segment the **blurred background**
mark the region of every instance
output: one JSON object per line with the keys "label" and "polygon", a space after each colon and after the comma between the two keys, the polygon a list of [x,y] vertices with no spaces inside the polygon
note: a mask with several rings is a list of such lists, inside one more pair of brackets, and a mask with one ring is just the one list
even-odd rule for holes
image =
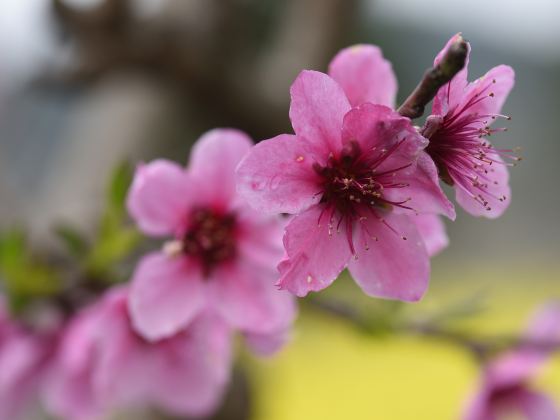
{"label": "blurred background", "polygon": [[[404,100],[450,36],[459,31],[471,42],[470,80],[499,64],[510,64],[516,71],[516,85],[503,111],[513,119],[506,123],[509,131],[494,138],[494,144],[504,147],[522,146],[523,163],[511,171],[512,203],[504,217],[493,221],[471,218],[459,210],[457,222],[447,224],[451,246],[433,261],[433,280],[427,299],[404,309],[412,314],[429,312],[474,295],[483,309],[464,324],[479,332],[516,332],[538,302],[560,296],[560,146],[557,114],[560,110],[560,3],[556,0],[524,2],[472,0],[462,3],[445,0],[1,0],[0,5],[0,230],[23,226],[36,249],[52,251],[57,246],[52,239],[52,226],[64,221],[92,233],[102,207],[103,189],[112,170],[122,160],[133,162],[164,156],[185,163],[192,143],[208,128],[230,126],[243,129],[257,141],[291,130],[288,117],[289,86],[301,69],[322,70],[340,48],[356,43],[376,43],[392,63],[399,81],[399,101]],[[468,353],[447,344],[414,338],[365,338],[342,323],[304,312],[291,346],[268,362],[249,360],[250,418],[257,420],[286,419],[457,419],[465,399],[477,385],[477,365]],[[539,385],[560,400],[560,363],[556,362]],[[357,293],[351,281],[341,280],[329,294]],[[369,299],[363,305],[379,305]]]}

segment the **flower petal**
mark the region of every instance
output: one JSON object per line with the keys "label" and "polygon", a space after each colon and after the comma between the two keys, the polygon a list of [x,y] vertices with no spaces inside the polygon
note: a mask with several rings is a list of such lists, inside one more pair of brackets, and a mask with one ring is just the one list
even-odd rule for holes
{"label": "flower petal", "polygon": [[397,87],[397,81],[390,62],[384,58],[379,47],[372,45],[354,45],[340,51],[329,64],[329,74],[344,90],[352,106],[354,107],[367,102],[384,105],[394,108],[396,99]]}
{"label": "flower petal", "polygon": [[560,414],[553,399],[549,396],[543,393],[526,390],[523,392],[518,392],[512,402],[518,407],[520,413],[522,413],[528,420],[557,420],[560,418]]}
{"label": "flower petal", "polygon": [[303,70],[292,85],[290,90],[291,102],[289,115],[296,135],[302,138],[311,146],[318,156],[323,155],[327,157],[329,153],[337,153],[341,146],[341,133],[343,117],[350,109],[350,105],[342,88],[331,78],[326,74],[314,71]]}
{"label": "flower petal", "polygon": [[430,214],[422,214],[424,215],[410,216],[413,221],[416,225],[416,227],[425,244],[428,255],[431,257],[437,254],[447,247],[449,243],[449,239],[446,233],[444,224],[439,216]]}
{"label": "flower petal", "polygon": [[[439,214],[447,216],[449,219],[454,220],[456,216],[455,210],[453,205],[447,198],[440,186],[437,170],[433,161],[423,150],[417,157],[416,164],[404,170],[398,174],[398,181],[408,184],[408,188],[392,189],[386,191],[386,196],[393,201],[398,202],[410,199],[406,205],[414,209],[415,212],[422,214]],[[395,207],[395,212],[409,214],[408,211]]]}
{"label": "flower petal", "polygon": [[106,326],[103,330],[103,334],[96,338],[94,343],[97,350],[93,361],[90,381],[98,399],[113,408],[119,408],[149,405],[151,395],[150,390],[154,381],[157,370],[147,349],[156,348],[157,344],[150,344],[134,332],[131,325],[127,309],[127,288],[118,288],[110,291],[98,305],[99,311],[102,312],[103,322]]}
{"label": "flower petal", "polygon": [[[514,386],[522,383],[530,379],[550,356],[550,349],[542,349],[529,346],[516,349],[509,352],[495,360],[488,368],[487,378],[489,383],[494,387],[504,388]],[[556,302],[544,306],[534,315],[524,336],[527,340],[553,342],[560,342],[560,304]]]}
{"label": "flower petal", "polygon": [[294,217],[287,227],[284,237],[284,245],[288,256],[278,265],[281,276],[278,284],[281,289],[285,289],[298,296],[305,296],[308,292],[321,290],[329,286],[346,266],[351,254],[350,249],[346,235],[329,226],[330,211],[323,206],[317,205]]}
{"label": "flower petal", "polygon": [[209,280],[209,295],[213,301],[215,310],[232,326],[244,332],[269,333],[290,326],[295,316],[295,304],[293,296],[286,292],[278,290],[274,285],[277,275],[270,267],[260,267],[245,261],[239,261],[235,263],[226,264],[216,268]]}
{"label": "flower petal", "polygon": [[385,219],[387,226],[374,217],[369,217],[355,230],[357,259],[350,261],[349,269],[356,282],[366,294],[377,297],[407,301],[417,301],[421,299],[428,287],[430,268],[428,255],[421,237],[409,217],[392,214],[388,214]]}
{"label": "flower petal", "polygon": [[231,331],[221,319],[211,314],[205,313],[193,321],[188,330],[157,346],[152,352],[156,352],[157,367],[151,393],[154,403],[166,412],[183,416],[187,415],[196,417],[207,416],[217,408],[223,396],[231,371]]}
{"label": "flower petal", "polygon": [[167,160],[156,160],[148,164],[142,164],[137,169],[127,199],[127,204],[130,215],[134,218],[141,230],[149,235],[160,236],[173,234],[184,226],[191,193],[190,182],[184,169],[175,163]]}
{"label": "flower petal", "polygon": [[254,209],[268,213],[297,213],[304,210],[321,199],[318,195],[320,179],[312,168],[314,157],[305,147],[305,143],[300,141],[294,135],[282,135],[258,143],[241,162],[237,169],[238,191]]}
{"label": "flower petal", "polygon": [[252,209],[247,206],[241,206],[236,209],[237,223],[238,228],[237,235],[237,251],[239,258],[243,258],[254,263],[264,267],[276,267],[284,254],[284,250],[282,242],[284,231],[288,221],[287,217],[276,215],[268,215]]}
{"label": "flower petal", "polygon": [[113,344],[115,325],[120,323],[120,319],[108,318],[106,314],[106,306],[107,296],[112,295],[111,291],[94,304],[75,315],[66,327],[57,350],[57,354],[42,391],[42,396],[48,412],[62,418],[77,419],[104,418],[111,409],[109,402],[98,395],[92,380],[94,373],[99,372],[95,365],[95,359],[98,354],[97,342],[102,337]]}
{"label": "flower petal", "polygon": [[253,144],[250,138],[243,132],[233,129],[214,129],[204,134],[194,145],[191,152],[190,162],[188,168],[194,182],[201,186],[197,192],[197,201],[201,199],[208,203],[223,209],[227,209],[235,196],[236,192],[234,172],[238,164],[251,148]]}
{"label": "flower petal", "polygon": [[231,341],[230,330],[220,318],[205,311],[193,319],[187,328],[165,340],[150,343],[143,340],[134,333],[129,323],[126,307],[126,294],[120,293],[113,299],[105,298],[104,307],[107,325],[112,325],[107,334],[98,341],[99,354],[93,378],[94,384],[101,398],[112,406],[122,408],[152,406],[177,415],[201,416],[213,410],[218,404],[229,376],[231,361],[230,345]]}
{"label": "flower petal", "polygon": [[[404,202],[416,212],[421,213],[434,213],[443,214],[452,219],[456,218],[453,205],[446,197],[440,187],[436,167],[427,154],[422,151],[428,143],[426,139],[418,134],[411,124],[409,119],[401,116],[385,106],[365,104],[348,112],[344,119],[343,142],[357,141],[360,145],[363,152],[378,156],[388,150],[392,150],[382,164],[376,169],[378,173],[384,172],[389,173],[395,170],[395,183],[407,184],[407,187],[385,189],[384,196],[394,202]],[[395,206],[394,211],[400,213],[412,214],[411,210]]]}
{"label": "flower petal", "polygon": [[[459,182],[454,178],[455,184],[456,199],[463,209],[473,216],[482,216],[492,219],[497,218],[503,214],[511,202],[511,190],[509,186],[509,173],[506,165],[498,155],[491,156],[496,162],[491,165],[485,165],[488,172],[485,179],[481,179],[487,186],[481,190],[470,182]],[[476,198],[480,194],[489,204],[484,205]]]}
{"label": "flower petal", "polygon": [[200,312],[205,303],[205,293],[202,275],[200,268],[187,258],[183,257],[172,258],[160,253],[153,253],[146,256],[141,260],[132,277],[129,299],[129,308],[133,324],[136,330],[147,339],[153,341],[171,336],[189,324],[196,314]]}
{"label": "flower petal", "polygon": [[[19,328],[19,325],[0,325],[0,329],[5,328],[12,331],[4,331],[0,339],[0,419],[8,420],[30,418],[30,406],[36,396],[38,385],[43,378],[45,363],[52,355],[53,342]],[[1,323],[6,322],[12,324],[13,320],[2,320]]]}
{"label": "flower petal", "polygon": [[[515,82],[515,74],[513,69],[506,65],[499,65],[488,71],[484,76],[469,84],[461,104],[466,104],[470,101],[475,102],[474,105],[468,107],[469,112],[487,115],[500,114],[503,106]],[[489,118],[488,123],[493,122]],[[478,98],[485,98],[477,101]]]}
{"label": "flower petal", "polygon": [[390,108],[382,105],[376,105],[367,103],[354,108],[344,116],[342,138],[343,143],[347,143],[351,141],[357,141],[364,152],[372,150],[390,149],[394,145],[407,137],[405,148],[409,157],[414,155],[427,146],[428,141],[417,133],[409,119],[400,115]]}
{"label": "flower petal", "polygon": [[[444,115],[450,110],[459,105],[463,98],[468,84],[468,67],[470,52],[470,44],[467,42],[468,52],[464,68],[456,74],[450,82],[440,88],[433,101],[432,114],[437,115]],[[439,52],[434,61],[434,65],[438,65],[451,45],[463,36],[459,33],[458,33],[449,40],[443,49]]]}
{"label": "flower petal", "polygon": [[245,333],[245,340],[248,346],[257,354],[263,356],[271,356],[282,348],[290,339],[290,329],[284,329],[272,332],[268,334]]}

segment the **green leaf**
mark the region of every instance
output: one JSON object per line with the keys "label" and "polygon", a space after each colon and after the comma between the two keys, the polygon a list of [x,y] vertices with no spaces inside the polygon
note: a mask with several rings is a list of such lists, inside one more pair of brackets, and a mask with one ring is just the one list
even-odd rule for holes
{"label": "green leaf", "polygon": [[131,165],[126,162],[122,162],[114,169],[109,181],[107,189],[107,206],[109,210],[116,213],[119,215],[124,215],[126,211],[125,207],[127,193],[131,183],[132,182],[133,172]]}
{"label": "green leaf", "polygon": [[105,276],[110,274],[114,265],[126,257],[136,248],[142,237],[136,229],[130,228],[119,228],[112,230],[104,230],[88,257],[86,264],[86,270],[91,274],[98,276]]}
{"label": "green leaf", "polygon": [[115,265],[132,253],[142,238],[137,230],[128,226],[128,222],[126,210],[126,197],[132,180],[133,172],[131,166],[126,162],[118,165],[114,170],[107,185],[106,206],[100,222],[99,228],[95,242],[90,249],[85,259],[85,268],[87,273],[93,276],[109,282],[115,281],[114,277]]}
{"label": "green leaf", "polygon": [[74,257],[81,259],[88,253],[89,245],[85,237],[78,231],[72,227],[67,225],[59,225],[55,227],[54,232],[63,243],[66,247],[69,253]]}
{"label": "green leaf", "polygon": [[20,308],[31,298],[49,296],[58,292],[62,286],[61,280],[54,268],[42,262],[35,258],[28,252],[24,235],[22,231],[18,230],[13,230],[4,234],[0,239],[0,276],[4,284],[5,290],[10,298],[10,302],[13,308]]}

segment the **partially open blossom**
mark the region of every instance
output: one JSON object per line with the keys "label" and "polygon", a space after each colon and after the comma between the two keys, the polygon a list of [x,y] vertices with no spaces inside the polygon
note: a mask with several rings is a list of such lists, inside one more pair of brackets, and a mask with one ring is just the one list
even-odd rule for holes
{"label": "partially open blossom", "polygon": [[528,328],[524,338],[528,342],[517,349],[505,354],[490,362],[483,375],[481,389],[471,402],[465,414],[465,420],[497,420],[513,418],[521,418],[529,420],[556,420],[560,419],[560,414],[552,399],[545,394],[532,388],[530,382],[550,356],[552,349],[560,344],[560,305],[556,303],[547,305],[538,311]]}
{"label": "partially open blossom", "polygon": [[[380,48],[374,45],[359,44],[342,49],[330,62],[328,74],[342,87],[351,105],[356,106],[366,103],[385,105],[395,109],[398,84],[390,62],[384,58]],[[418,231],[424,242],[429,255],[433,256],[443,250],[448,244],[448,240],[443,223],[437,215],[423,214],[410,215],[412,221],[416,223]]]}
{"label": "partially open blossom", "polygon": [[279,266],[281,276],[279,286],[299,296],[327,287],[347,265],[357,283],[368,295],[412,301],[420,299],[427,287],[429,276],[429,261],[426,249],[415,225],[409,216],[419,213],[439,213],[454,217],[453,208],[439,189],[435,165],[422,150],[428,143],[410,124],[410,120],[399,115],[386,106],[367,103],[353,109],[340,85],[327,75],[312,71],[303,71],[291,87],[290,115],[295,135],[284,134],[257,144],[238,167],[238,191],[258,210],[270,213],[289,213],[296,214],[287,227],[284,237],[286,256]]}
{"label": "partially open blossom", "polygon": [[34,331],[15,320],[11,318],[2,301],[0,305],[0,420],[29,419],[29,412],[38,400],[37,394],[56,346],[57,334],[52,331]]}
{"label": "partially open blossom", "polygon": [[90,420],[107,418],[111,412],[133,408],[156,408],[173,415],[187,416],[201,416],[212,412],[219,404],[229,378],[231,359],[231,340],[229,328],[222,319],[211,314],[201,313],[190,324],[188,328],[173,336],[157,342],[147,342],[132,329],[127,309],[127,288],[117,288],[109,291],[97,302],[77,315],[69,324],[62,340],[52,372],[44,390],[46,407],[49,412],[65,420]]}
{"label": "partially open blossom", "polygon": [[[432,112],[422,130],[422,134],[431,141],[426,150],[437,165],[441,179],[455,188],[457,202],[472,215],[493,218],[499,217],[509,205],[511,196],[507,166],[512,165],[511,160],[518,160],[510,149],[496,149],[490,144],[488,137],[497,132],[505,131],[505,128],[492,128],[492,124],[496,119],[509,118],[500,113],[503,105],[514,84],[514,72],[509,66],[501,65],[493,68],[480,78],[470,84],[467,79],[468,71],[468,55],[467,64],[449,83],[440,88],[434,100]],[[436,57],[435,64],[439,63],[447,50],[461,35],[459,34],[451,38],[445,47]]]}
{"label": "partially open blossom", "polygon": [[273,287],[277,275],[274,267],[282,257],[281,237],[283,224],[280,218],[261,214],[248,207],[236,194],[234,170],[243,156],[252,146],[250,139],[240,131],[223,129],[206,133],[193,147],[190,162],[186,169],[171,161],[157,160],[138,168],[128,198],[128,206],[130,213],[144,232],[153,236],[171,238],[162,251],[149,254],[140,261],[133,276],[129,302],[133,322],[138,332],[151,341],[173,335],[185,327],[202,311],[208,309],[215,310],[232,326],[247,334],[263,338],[270,336],[276,343],[290,326],[295,314],[295,306],[292,296]]}

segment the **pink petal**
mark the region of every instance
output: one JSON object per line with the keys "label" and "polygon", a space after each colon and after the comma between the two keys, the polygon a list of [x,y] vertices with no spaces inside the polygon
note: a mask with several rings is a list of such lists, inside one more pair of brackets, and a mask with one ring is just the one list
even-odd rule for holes
{"label": "pink petal", "polygon": [[148,164],[140,165],[137,169],[128,195],[127,204],[130,215],[134,218],[140,229],[149,235],[160,236],[173,234],[184,226],[191,193],[190,182],[184,169],[175,163],[167,160],[156,160]]}
{"label": "pink petal", "polygon": [[[488,382],[497,387],[504,387],[513,386],[524,382],[531,378],[546,361],[550,356],[550,349],[537,348],[528,346],[516,349],[509,352],[495,360],[488,368]],[[534,315],[524,336],[529,340],[548,343],[553,342],[560,342],[560,304],[556,302],[544,306]]]}
{"label": "pink petal", "polygon": [[258,143],[241,162],[237,169],[238,192],[244,197],[253,208],[268,213],[299,213],[321,199],[317,194],[320,190],[319,184],[320,180],[318,176],[312,168],[315,159],[306,147],[304,142],[291,135],[282,135]]}
{"label": "pink petal", "polygon": [[[449,201],[440,186],[437,170],[433,161],[425,152],[420,152],[416,161],[416,165],[402,171],[399,175],[399,181],[407,183],[410,187],[399,189],[391,189],[386,192],[387,197],[396,202],[403,201],[410,198],[406,205],[414,209],[414,211],[423,214],[439,214],[447,216],[450,220],[455,220],[456,214],[453,204]],[[396,207],[394,212],[409,214],[408,211]]]}
{"label": "pink petal", "polygon": [[246,206],[240,206],[236,211],[238,227],[237,246],[237,250],[239,257],[261,266],[268,267],[276,267],[284,254],[284,250],[282,242],[285,227],[289,218],[276,215],[268,215],[254,210]]}
{"label": "pink petal", "polygon": [[424,242],[428,255],[431,257],[437,254],[447,247],[449,243],[449,239],[446,233],[444,224],[438,215],[424,214],[423,215],[411,216],[412,221],[416,224],[417,229]]}
{"label": "pink petal", "polygon": [[257,354],[261,356],[271,356],[281,349],[290,339],[290,329],[284,329],[267,334],[246,333],[245,338],[247,345]]}
{"label": "pink petal", "polygon": [[234,173],[238,164],[251,148],[253,144],[250,138],[242,132],[234,129],[214,129],[204,134],[193,146],[188,169],[193,178],[193,182],[197,183],[200,187],[196,194],[204,197],[197,197],[197,201],[201,199],[219,208],[227,209],[235,197],[236,191]]}
{"label": "pink petal", "polygon": [[296,135],[302,138],[311,145],[318,156],[324,155],[325,159],[330,152],[335,153],[340,149],[340,140],[343,118],[346,112],[350,110],[350,105],[342,88],[332,79],[327,75],[319,72],[304,70],[299,75],[290,88],[291,102],[289,115]]}
{"label": "pink petal", "polygon": [[[456,181],[455,185],[456,199],[463,209],[473,216],[481,216],[493,219],[497,218],[503,214],[511,202],[511,190],[509,186],[509,175],[507,167],[499,156],[492,156],[497,162],[491,165],[485,165],[488,169],[487,179],[480,180],[487,184],[487,188],[482,192],[471,183],[461,184]],[[473,197],[481,193],[488,202],[488,206],[484,206]],[[500,201],[500,197],[506,198]],[[486,207],[491,207],[488,211]]]}
{"label": "pink petal", "polygon": [[232,354],[230,330],[220,319],[209,314],[205,314],[195,320],[187,332],[174,337],[171,341],[163,343],[152,350],[158,352],[158,368],[152,394],[155,403],[169,413],[184,416],[206,416],[218,408],[223,396],[230,375]]}
{"label": "pink petal", "polygon": [[[432,114],[439,115],[445,115],[450,110],[457,106],[462,100],[468,84],[467,78],[468,76],[468,67],[470,52],[470,44],[468,44],[468,52],[466,62],[464,68],[456,74],[450,82],[440,88],[434,100],[432,110]],[[438,65],[451,45],[462,36],[459,32],[451,38],[437,56],[434,61],[434,65]]]}
{"label": "pink petal", "polygon": [[108,408],[96,397],[91,385],[92,366],[86,366],[83,370],[74,372],[67,372],[60,370],[52,375],[48,380],[48,384],[43,391],[44,404],[49,413],[65,419],[98,419],[105,418]]}
{"label": "pink petal", "polygon": [[105,299],[106,322],[112,322],[111,328],[99,343],[100,353],[93,381],[102,399],[114,407],[157,407],[166,412],[179,415],[200,416],[214,409],[220,400],[229,376],[231,362],[230,331],[221,319],[203,312],[193,320],[185,330],[164,340],[151,343],[144,341],[134,333],[129,323],[126,308],[126,295],[121,294],[112,300]]}
{"label": "pink petal", "polygon": [[528,338],[534,340],[555,340],[560,342],[560,302],[556,301],[553,301],[539,308],[531,319],[525,335]]}
{"label": "pink petal", "polygon": [[[475,99],[475,96],[484,97],[485,98],[476,102],[476,104],[468,108],[469,112],[485,115],[500,114],[503,106],[515,82],[515,77],[514,70],[510,67],[503,64],[493,68],[480,78],[474,82],[469,84],[461,104],[464,104]],[[489,118],[488,123],[490,124],[493,120]]]}
{"label": "pink petal", "polygon": [[129,308],[135,329],[147,339],[152,341],[171,336],[187,326],[192,319],[202,308],[205,303],[205,294],[202,274],[199,267],[192,261],[183,257],[172,258],[160,253],[153,253],[143,257],[132,276],[129,300]]}
{"label": "pink petal", "polygon": [[94,370],[94,361],[96,354],[96,339],[105,334],[111,335],[115,319],[108,323],[103,314],[103,304],[96,304],[77,314],[67,327],[61,340],[54,366],[47,379],[42,391],[44,402],[48,412],[62,418],[77,419],[103,418],[107,414],[108,406],[96,393],[91,380]]}
{"label": "pink petal", "polygon": [[137,406],[141,407],[150,404],[152,396],[151,388],[156,381],[157,367],[149,350],[157,348],[158,344],[145,341],[132,330],[127,310],[127,300],[126,289],[121,289],[121,293],[113,299],[106,297],[100,305],[104,313],[104,322],[110,327],[105,329],[105,335],[97,338],[95,343],[98,349],[94,362],[94,369],[90,380],[98,398],[110,407],[119,408]]}
{"label": "pink petal", "polygon": [[216,268],[209,281],[209,292],[212,297],[217,312],[222,314],[223,318],[232,326],[244,332],[265,333],[288,327],[295,317],[295,303],[292,295],[284,291],[280,291],[273,285],[278,275],[269,267],[260,267],[245,261],[241,261]]}
{"label": "pink petal", "polygon": [[293,218],[286,229],[284,244],[288,257],[278,265],[281,276],[278,284],[281,289],[285,289],[298,296],[303,297],[310,291],[316,291],[321,290],[329,286],[346,266],[351,254],[346,234],[337,232],[335,227],[329,228],[330,211],[323,206],[317,205]]}
{"label": "pink petal", "polygon": [[367,102],[384,105],[394,108],[396,99],[397,87],[397,81],[390,62],[384,58],[379,47],[372,45],[356,45],[342,50],[334,57],[329,66],[329,74],[344,90],[352,106],[354,107]]}
{"label": "pink petal", "polygon": [[538,392],[527,391],[523,392],[518,392],[512,402],[514,404],[518,407],[520,413],[523,413],[528,420],[557,420],[560,418],[560,414],[553,399],[547,395]]}
{"label": "pink petal", "polygon": [[374,150],[388,149],[400,141],[406,138],[405,148],[401,146],[399,150],[404,150],[406,157],[414,156],[428,145],[428,141],[417,133],[408,118],[402,116],[386,106],[366,103],[354,108],[344,116],[342,138],[343,142],[357,141],[363,152]]}
{"label": "pink petal", "polygon": [[[11,420],[28,418],[29,405],[33,402],[39,384],[42,378],[46,360],[50,355],[52,344],[30,333],[21,330],[15,324],[7,328],[12,330],[0,339],[0,419]],[[13,321],[7,320],[11,324]]]}
{"label": "pink petal", "polygon": [[349,269],[354,279],[366,294],[377,297],[407,301],[417,301],[421,299],[428,287],[430,268],[428,255],[421,237],[409,217],[389,213],[384,219],[392,230],[374,217],[368,217],[356,230],[356,241],[357,260],[350,260]]}
{"label": "pink petal", "polygon": [[493,412],[495,408],[491,406],[490,401],[492,389],[483,384],[481,390],[468,400],[465,410],[463,417],[462,415],[463,420],[498,420]]}
{"label": "pink petal", "polygon": [[[451,220],[455,218],[454,207],[444,194],[440,187],[436,168],[429,156],[422,151],[427,145],[427,140],[418,134],[411,124],[409,119],[401,116],[385,106],[365,104],[348,112],[344,119],[343,142],[357,141],[360,145],[363,152],[389,150],[402,141],[396,150],[392,152],[378,169],[379,172],[390,171],[397,168],[403,168],[396,171],[395,181],[410,185],[405,188],[386,189],[384,193],[386,197],[395,202],[407,201],[406,205],[419,213],[437,213],[447,215]],[[395,211],[412,214],[411,210],[395,207]]]}

